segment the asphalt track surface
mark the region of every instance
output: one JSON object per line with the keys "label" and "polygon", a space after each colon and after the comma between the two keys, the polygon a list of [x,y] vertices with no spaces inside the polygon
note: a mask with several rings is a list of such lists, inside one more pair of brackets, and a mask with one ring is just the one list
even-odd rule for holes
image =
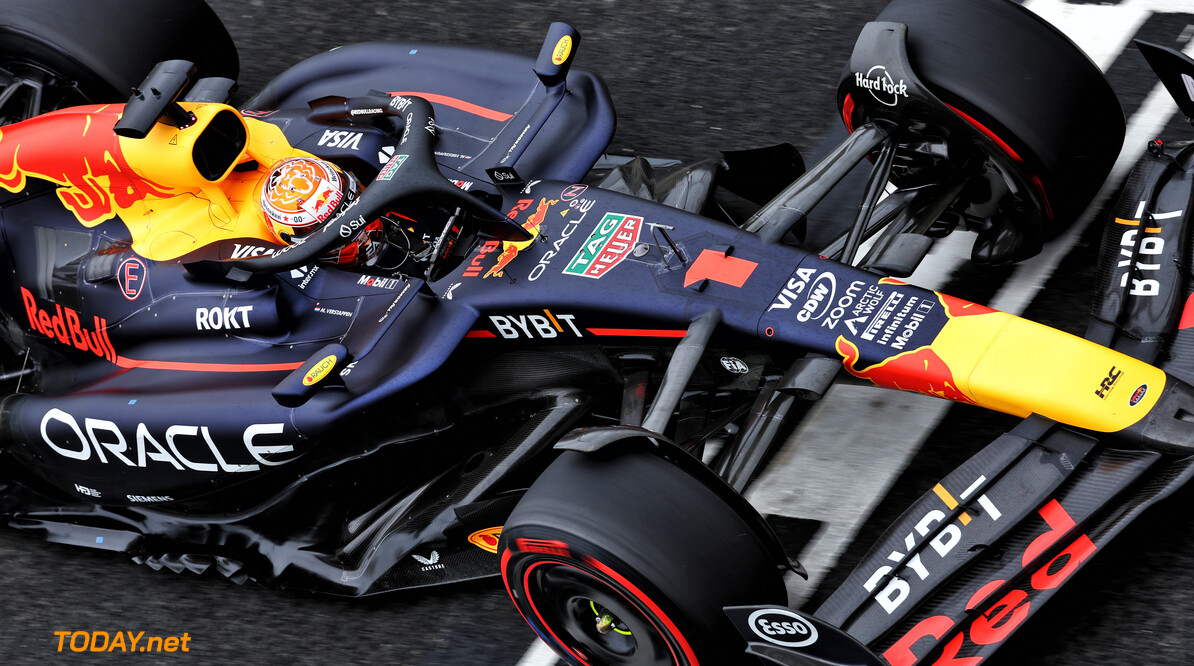
{"label": "asphalt track surface", "polygon": [[[620,115],[612,149],[696,159],[720,148],[741,148],[790,141],[808,155],[816,155],[840,135],[832,95],[858,29],[884,5],[880,0],[837,2],[592,1],[395,3],[381,2],[330,3],[211,0],[241,49],[242,89],[249,94],[290,63],[340,44],[373,39],[466,44],[534,55],[549,22],[564,19],[582,30],[578,66],[604,75]],[[535,638],[510,605],[498,579],[361,600],[314,597],[136,566],[121,556],[49,544],[29,535],[3,530],[0,543],[0,662],[31,663],[48,659],[87,663],[121,659],[113,654],[59,652],[57,631],[144,631],[146,636],[190,636],[188,653],[145,655],[151,662],[230,663],[516,664]],[[1103,552],[991,662],[1056,664],[1189,663],[1194,639],[1186,618],[1194,617],[1194,522],[1184,509],[1194,497],[1185,491],[1134,526]],[[1016,420],[958,407],[951,409],[885,495],[824,585],[840,581],[872,540],[917,495]],[[1088,303],[1089,266],[1099,237],[1097,224],[1065,251],[1063,262],[1025,314],[1081,334]],[[1130,115],[1154,83],[1141,62],[1114,65],[1112,79]],[[1012,273],[962,268],[949,281],[959,295],[981,301]],[[1177,41],[1194,18],[1162,16],[1151,29]]]}

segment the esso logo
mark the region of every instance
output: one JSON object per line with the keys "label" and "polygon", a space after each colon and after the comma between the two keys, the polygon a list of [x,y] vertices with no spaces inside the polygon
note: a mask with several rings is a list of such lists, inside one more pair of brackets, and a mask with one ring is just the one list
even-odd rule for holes
{"label": "esso logo", "polygon": [[817,640],[818,636],[816,629],[809,621],[792,611],[784,609],[771,608],[754,611],[748,618],[748,623],[752,631],[765,641],[784,647],[801,647],[813,644]]}

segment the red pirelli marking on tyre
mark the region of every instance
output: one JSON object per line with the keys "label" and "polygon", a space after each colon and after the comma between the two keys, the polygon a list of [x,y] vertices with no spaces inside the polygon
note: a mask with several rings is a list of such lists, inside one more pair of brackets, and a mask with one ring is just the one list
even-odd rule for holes
{"label": "red pirelli marking on tyre", "polygon": [[607,585],[610,592],[615,593],[629,604],[638,609],[658,634],[670,637],[676,646],[670,641],[664,641],[676,663],[681,663],[675,647],[679,647],[688,664],[696,666],[700,663],[691,646],[675,624],[649,596],[623,576],[604,564],[586,555],[580,555],[581,562],[592,570],[587,571],[570,562],[547,560],[534,562],[523,572],[522,589],[526,602],[535,616],[538,625],[548,632],[556,644],[581,663],[588,663],[560,639],[538,608],[531,593],[530,580],[535,569],[541,566],[554,566],[572,569]]}
{"label": "red pirelli marking on tyre", "polygon": [[521,552],[532,553],[538,553],[552,555],[557,555],[563,557],[570,557],[571,555],[567,544],[561,541],[555,540],[543,540],[523,538],[516,538],[514,545],[514,549]]}
{"label": "red pirelli marking on tyre", "polygon": [[532,573],[537,567],[547,564],[576,569],[576,567],[569,564],[549,561],[539,561],[530,565],[524,573],[521,587],[526,601],[534,614],[538,625],[548,632],[555,644],[564,650],[581,664],[588,666],[589,662],[585,660],[559,638],[550,624],[544,618],[534,601],[533,596],[530,592],[529,580]]}
{"label": "red pirelli marking on tyre", "polygon": [[[663,610],[646,594],[622,575],[599,561],[587,555],[581,555],[581,560],[586,564],[595,568],[615,581],[649,609],[654,617],[647,617],[654,625],[656,618],[664,624],[669,631],[671,636],[679,645],[689,663],[695,666],[699,663],[692,648],[678,628]],[[656,631],[661,629],[656,625]],[[673,652],[673,657],[677,656]],[[667,646],[671,649],[671,645]]]}

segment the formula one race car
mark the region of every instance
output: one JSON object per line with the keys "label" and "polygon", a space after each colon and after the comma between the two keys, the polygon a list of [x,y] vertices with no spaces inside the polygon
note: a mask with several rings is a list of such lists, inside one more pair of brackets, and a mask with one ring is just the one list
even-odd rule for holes
{"label": "formula one race car", "polygon": [[[105,42],[105,5],[64,0],[60,21],[15,4],[1,19],[0,256],[15,284],[0,299],[7,358],[0,416],[0,512],[9,524],[56,541],[127,553],[141,563],[351,596],[501,574],[517,606],[540,637],[573,663],[734,663],[749,645],[731,633],[739,617],[752,652],[784,663],[783,649],[840,646],[906,664],[934,650],[987,655],[1053,588],[1140,508],[1189,476],[1170,453],[1184,451],[1194,392],[1162,350],[1183,342],[1172,322],[1189,287],[1174,265],[1153,269],[1151,256],[1183,253],[1184,154],[1161,147],[1131,196],[1145,202],[1116,222],[1133,236],[1109,253],[1097,343],[901,282],[925,256],[934,236],[975,230],[974,261],[997,264],[1026,258],[1079,214],[1113,164],[1124,132],[1122,112],[1101,73],[1058,32],[1006,0],[897,0],[863,31],[838,93],[849,139],[807,173],[790,146],[740,152],[697,164],[601,156],[614,130],[613,107],[599,77],[571,68],[581,36],[568,24],[553,24],[537,58],[442,46],[374,43],[343,47],[296,64],[237,109],[229,106],[237,64],[226,33],[203,3],[149,3],[138,19],[154,26],[152,43]],[[786,609],[782,570],[794,568],[768,526],[739,494],[843,368],[850,377],[1030,417],[917,505],[815,620]],[[856,219],[808,230],[807,213],[864,157],[874,162]],[[714,206],[723,187],[743,215]],[[1105,449],[1098,440],[1133,443],[1128,452]],[[113,99],[136,70],[132,97]],[[1035,77],[1019,75],[1030,52]]]}

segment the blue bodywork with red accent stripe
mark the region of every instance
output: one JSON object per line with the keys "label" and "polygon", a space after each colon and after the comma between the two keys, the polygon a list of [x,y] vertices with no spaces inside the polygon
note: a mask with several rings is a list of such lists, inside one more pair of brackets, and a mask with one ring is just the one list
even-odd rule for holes
{"label": "blue bodywork with red accent stripe", "polygon": [[[973,257],[993,264],[1024,259],[1074,211],[1056,215],[1049,198],[1059,190],[989,124],[938,97],[909,61],[905,23],[869,23],[838,91],[849,138],[808,172],[791,145],[730,153],[695,164],[602,155],[614,132],[614,110],[600,77],[571,67],[581,36],[568,24],[552,24],[537,58],[421,44],[360,44],[317,55],[283,73],[238,110],[228,107],[233,82],[190,81],[190,61],[161,62],[127,102],[59,110],[3,128],[0,138],[0,261],[14,287],[0,295],[0,338],[7,346],[0,391],[0,520],[55,541],[121,552],[140,562],[352,597],[490,576],[513,559],[522,570],[506,588],[538,634],[580,664],[588,661],[552,630],[555,612],[584,639],[618,628],[611,610],[534,607],[533,557],[575,557],[675,636],[674,662],[696,663],[694,648],[653,598],[652,584],[604,562],[609,524],[568,543],[548,536],[567,527],[553,504],[572,478],[602,478],[576,495],[604,510],[605,478],[583,476],[576,452],[613,459],[628,451],[676,473],[665,485],[717,503],[719,529],[750,545],[758,569],[804,571],[787,558],[776,535],[741,494],[842,370],[871,383],[1027,416],[1025,423],[946,478],[902,517],[815,616],[747,606],[727,609],[750,649],[788,663],[834,663],[838,649],[863,663],[908,663],[964,650],[977,664],[1094,552],[1141,511],[1194,477],[1187,422],[1194,405],[1186,361],[1154,361],[1177,316],[1179,268],[1150,268],[1155,254],[1188,254],[1181,202],[1189,202],[1189,151],[1155,145],[1126,203],[1144,203],[1109,236],[1092,342],[904,282],[939,236],[958,228],[979,231]],[[293,157],[330,162],[364,186],[308,203],[335,210],[305,236],[256,208],[272,165]],[[850,170],[869,160],[873,166],[855,220],[830,220],[808,240],[807,215]],[[379,254],[347,266],[340,253],[367,229],[378,231]],[[808,653],[778,651],[814,643],[773,641],[775,630],[832,636]],[[688,521],[689,502],[660,502],[666,527]],[[616,522],[655,490],[643,471],[634,503],[604,516]],[[1059,372],[1030,364],[1051,354],[1084,367]],[[680,551],[716,551],[687,534],[670,538]],[[267,224],[270,234],[238,236],[243,220]],[[1103,436],[1135,447],[1130,453],[1095,447]],[[662,531],[645,522],[619,548]],[[548,518],[519,519],[523,497]],[[741,641],[729,635],[719,654],[738,656]],[[533,490],[564,463],[576,468]],[[158,185],[154,173],[194,182]],[[1019,558],[985,552],[996,542]]]}
{"label": "blue bodywork with red accent stripe", "polygon": [[[622,405],[628,377],[655,383],[694,319],[717,309],[724,320],[712,344],[727,360],[707,360],[681,409],[690,415],[675,436],[700,440],[746,409],[791,360],[804,333],[760,317],[808,253],[767,243],[733,225],[601,187],[587,175],[613,133],[614,113],[599,77],[542,60],[447,47],[369,44],[340,49],[298,64],[245,104],[243,115],[280,128],[289,144],[351,170],[365,185],[365,199],[429,174],[484,210],[464,213],[433,197],[396,198],[374,215],[386,221],[389,248],[376,265],[347,269],[317,260],[294,260],[302,245],[280,251],[247,243],[222,245],[218,262],[203,256],[161,262],[139,255],[127,220],[117,215],[84,226],[59,195],[61,185],[33,171],[19,191],[0,192],[0,261],[10,268],[14,289],[0,296],[4,338],[12,350],[0,427],[16,472],[0,504],[9,522],[61,541],[122,551],[149,561],[187,552],[202,561],[217,541],[229,575],[352,595],[495,574],[493,554],[467,537],[501,523],[530,479],[556,456],[550,446],[573,428],[642,416],[642,406]],[[352,103],[404,106],[421,95],[429,103],[427,121],[396,122]],[[393,161],[384,178],[377,176],[393,155],[424,151],[435,167],[418,175],[418,159]],[[407,555],[432,548],[447,566],[429,567]],[[580,37],[562,23],[548,41]],[[17,126],[5,130],[10,142],[23,135]],[[730,352],[757,337],[759,346]],[[302,515],[302,537],[291,526]]]}

